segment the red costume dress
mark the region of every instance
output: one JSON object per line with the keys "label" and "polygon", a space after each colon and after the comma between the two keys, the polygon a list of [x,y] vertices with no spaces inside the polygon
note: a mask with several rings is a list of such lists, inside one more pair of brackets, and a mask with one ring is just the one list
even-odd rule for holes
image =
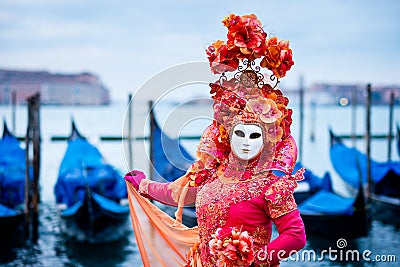
{"label": "red costume dress", "polygon": [[[220,73],[238,69],[238,73],[229,81],[224,73],[218,82],[210,84],[214,102],[214,122],[205,131],[200,141],[197,152],[198,159],[183,177],[172,183],[160,183],[147,180],[142,173],[135,171],[128,173],[125,179],[133,184],[129,186],[131,203],[135,198],[139,204],[131,204],[132,221],[144,265],[150,266],[149,250],[156,255],[153,260],[163,267],[170,258],[161,259],[162,255],[152,245],[150,236],[154,237],[155,233],[159,234],[165,242],[164,249],[171,248],[171,255],[177,255],[175,262],[183,267],[181,250],[188,250],[186,266],[208,267],[219,266],[277,266],[280,260],[303,248],[306,242],[304,226],[293,196],[297,181],[303,179],[303,169],[292,175],[297,156],[296,144],[290,134],[291,117],[292,111],[287,108],[288,100],[280,90],[263,81],[264,77],[253,64],[255,59],[262,58],[260,65],[271,70],[277,79],[283,77],[293,64],[291,60],[291,52],[286,41],[279,41],[275,38],[268,39],[255,15],[241,16],[230,15],[222,21],[228,29],[228,42],[217,41],[207,51],[213,72]],[[255,127],[261,129],[262,137],[255,136],[248,138],[262,138],[262,146],[257,155],[246,160],[240,157],[232,145],[232,136],[236,125]],[[178,206],[177,221],[173,223],[149,203],[141,199],[137,193],[132,192],[132,187],[138,190],[142,196],[170,205]],[[189,229],[180,224],[183,205],[195,203],[198,223],[198,228]],[[157,228],[149,234],[144,234],[144,227],[136,213],[138,207],[144,209],[151,226]],[[279,235],[271,242],[272,222],[276,225]],[[243,67],[237,67],[244,58]],[[146,242],[149,249],[144,249]],[[244,42],[247,37],[250,41]]]}
{"label": "red costume dress", "polygon": [[[270,170],[260,172],[245,180],[226,178],[226,173],[231,174],[232,170],[227,171],[227,166],[236,166],[241,162],[230,156],[232,162],[222,167],[216,172],[212,171],[211,177],[207,178],[205,183],[200,186],[195,190],[189,190],[185,198],[185,204],[190,204],[195,198],[200,240],[198,251],[203,266],[216,266],[216,255],[210,255],[209,242],[218,228],[235,227],[248,232],[254,239],[255,262],[253,266],[272,266],[279,264],[279,260],[288,257],[290,253],[300,250],[305,244],[305,233],[303,224],[293,196],[293,191],[296,186],[296,181],[303,179],[304,170],[300,170],[294,175],[277,176]],[[169,183],[159,183],[143,179],[141,183],[141,191],[144,196],[169,205],[178,205],[173,196],[173,190]],[[281,142],[279,149],[276,153],[274,170],[290,173],[295,163],[297,151],[293,140],[290,136],[285,142]],[[199,149],[204,148],[204,143],[209,143],[208,135],[212,132],[212,125],[203,135],[202,141],[208,140],[200,144]],[[271,242],[272,222],[276,226],[279,236]],[[233,173],[242,177],[244,172],[235,170]],[[250,170],[255,161],[254,161],[246,166]]]}

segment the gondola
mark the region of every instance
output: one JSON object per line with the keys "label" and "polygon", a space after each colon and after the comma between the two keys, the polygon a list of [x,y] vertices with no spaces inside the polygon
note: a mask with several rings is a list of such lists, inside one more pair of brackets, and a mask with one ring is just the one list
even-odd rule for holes
{"label": "gondola", "polygon": [[5,120],[4,122],[3,135],[0,141],[0,248],[8,248],[22,245],[24,241],[25,211],[25,178],[26,174],[25,151],[20,145],[19,141],[17,139],[8,129]]}
{"label": "gondola", "polygon": [[68,142],[68,146],[65,154],[60,166],[57,180],[54,190],[57,206],[61,220],[61,230],[68,237],[80,242],[95,243],[102,243],[115,241],[123,238],[130,229],[129,219],[129,207],[127,204],[127,194],[125,182],[121,174],[112,166],[105,161],[98,149],[87,141],[79,132],[76,127],[74,122],[72,122],[72,130]]}
{"label": "gondola", "polygon": [[[152,116],[150,116],[150,120],[152,133],[150,136],[152,160],[153,176],[151,179],[159,182],[171,182],[184,175],[194,161],[194,159],[180,143],[179,139],[173,139],[163,132],[156,120],[154,111],[152,111]],[[197,220],[195,207],[186,207],[183,209],[182,220],[183,224],[189,227],[193,227],[197,225]],[[165,205],[157,202],[161,209],[174,218],[176,207]]]}
{"label": "gondola", "polygon": [[400,128],[398,124],[397,126],[397,151],[400,158]]}
{"label": "gondola", "polygon": [[[382,221],[396,224],[400,224],[400,162],[389,161],[385,162],[378,162],[371,159],[370,164],[371,184],[369,185],[370,189],[370,198],[372,205],[372,213],[373,217]],[[330,156],[332,164],[334,168],[341,178],[351,189],[358,188],[361,180],[363,186],[368,184],[367,168],[368,160],[367,156],[356,149],[345,146],[341,139],[336,136],[330,130],[331,140]]]}
{"label": "gondola", "polygon": [[306,233],[311,235],[340,238],[355,238],[365,236],[367,236],[371,225],[371,221],[369,209],[365,201],[364,192],[360,189],[355,197],[345,198],[331,191],[325,190],[323,189],[301,203],[298,208],[306,228]]}
{"label": "gondola", "polygon": [[331,178],[329,172],[325,172],[324,176],[320,177],[316,175],[310,170],[304,166],[301,162],[297,162],[293,170],[293,174],[297,172],[300,168],[305,167],[304,180],[298,182],[298,186],[294,191],[294,197],[297,204],[299,204],[310,197],[317,192],[323,189],[328,190],[328,191],[332,190]]}

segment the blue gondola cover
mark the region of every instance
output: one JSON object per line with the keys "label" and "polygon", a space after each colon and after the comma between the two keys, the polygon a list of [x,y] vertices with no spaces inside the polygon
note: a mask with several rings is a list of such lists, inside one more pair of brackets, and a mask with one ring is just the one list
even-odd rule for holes
{"label": "blue gondola cover", "polygon": [[[341,143],[337,143],[331,147],[330,154],[332,164],[336,171],[343,180],[347,183],[354,188],[358,188],[359,183],[361,174],[363,184],[367,184],[367,156],[354,148],[350,148]],[[374,183],[377,184],[391,171],[395,173],[398,176],[400,176],[400,162],[395,162],[391,161],[385,162],[377,162],[371,159],[371,177]]]}
{"label": "blue gondola cover", "polygon": [[308,199],[302,202],[299,206],[300,213],[305,214],[316,214],[314,215],[322,214],[327,215],[325,214],[334,215],[351,215],[353,212],[353,204],[356,198],[345,198],[338,195],[334,193],[325,190],[321,190],[312,196]]}
{"label": "blue gondola cover", "polygon": [[25,150],[21,148],[18,140],[12,134],[5,134],[0,141],[0,203],[10,208],[14,208],[24,203],[25,195],[25,175],[26,177],[25,168]]}
{"label": "blue gondola cover", "polygon": [[153,140],[152,139],[154,152],[153,153],[154,157],[153,159],[156,177],[152,177],[152,179],[160,181],[173,181],[186,173],[186,171],[194,161],[194,159],[186,150],[181,144],[178,139],[172,139],[162,131],[157,122],[154,119]]}
{"label": "blue gondola cover", "polygon": [[120,199],[127,198],[127,194],[125,182],[121,174],[112,166],[106,163],[99,151],[96,147],[92,145],[84,138],[78,138],[69,141],[68,147],[60,167],[59,174],[55,188],[56,203],[65,203],[70,209],[72,205],[80,205],[76,202],[82,201],[85,195],[85,188],[89,187],[90,191],[99,194],[112,200],[119,201]]}

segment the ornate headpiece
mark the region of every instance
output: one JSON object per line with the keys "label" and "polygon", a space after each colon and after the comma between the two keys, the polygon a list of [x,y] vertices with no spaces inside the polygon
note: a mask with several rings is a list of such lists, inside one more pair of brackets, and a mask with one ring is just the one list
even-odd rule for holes
{"label": "ornate headpiece", "polygon": [[[250,174],[273,169],[282,171],[288,174],[292,172],[297,156],[297,148],[293,139],[290,135],[290,130],[292,110],[287,107],[289,101],[277,87],[279,81],[293,65],[292,54],[288,41],[278,40],[277,36],[268,38],[260,22],[254,14],[242,16],[231,14],[224,18],[222,22],[228,30],[227,42],[219,40],[208,47],[206,51],[212,72],[221,75],[218,81],[210,84],[214,111],[214,123],[204,133],[197,150],[200,160],[194,164],[188,173],[192,180],[191,185],[195,186],[200,184],[212,174],[218,164],[229,165],[228,169],[232,167],[230,156],[229,134],[237,123],[255,123],[264,129],[265,136],[267,157],[261,158],[251,168]],[[270,74],[261,74],[262,67],[269,70]],[[227,72],[234,72],[230,79],[226,74]]]}
{"label": "ornate headpiece", "polygon": [[[262,59],[260,63],[261,67],[269,69],[277,78],[281,78],[285,76],[287,71],[291,68],[294,63],[292,59],[292,53],[288,41],[280,40],[276,37],[271,37],[267,39],[267,35],[264,31],[260,22],[254,14],[242,16],[231,14],[223,19],[222,23],[228,28],[227,41],[226,43],[220,40],[213,43],[206,51],[213,73],[223,73],[227,71],[234,71],[239,68],[240,61],[244,61],[248,68],[252,67],[256,59]],[[257,76],[261,79],[263,77]]]}
{"label": "ornate headpiece", "polygon": [[[223,23],[228,29],[227,42],[218,40],[206,49],[212,72],[222,74],[217,82],[210,84],[212,97],[214,101],[214,118],[228,129],[238,121],[259,123],[266,129],[268,141],[275,143],[290,135],[291,111],[287,106],[289,101],[276,86],[280,80],[293,65],[292,54],[288,41],[278,40],[277,36],[268,38],[262,27],[261,23],[254,14],[242,16],[231,14],[224,18]],[[265,68],[273,72],[269,76],[261,73],[261,68]],[[224,73],[236,71],[230,80]]]}

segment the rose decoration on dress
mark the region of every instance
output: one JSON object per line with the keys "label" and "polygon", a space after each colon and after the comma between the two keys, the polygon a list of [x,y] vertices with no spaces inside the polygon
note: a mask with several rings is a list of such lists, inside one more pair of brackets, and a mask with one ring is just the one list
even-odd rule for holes
{"label": "rose decoration on dress", "polygon": [[214,238],[209,241],[210,252],[212,256],[216,254],[217,258],[216,267],[235,267],[239,266],[248,267],[253,263],[255,259],[253,245],[253,238],[249,235],[247,231],[242,231],[235,227],[231,227],[227,228],[218,228],[212,236]]}
{"label": "rose decoration on dress", "polygon": [[253,14],[241,16],[230,14],[222,20],[223,25],[228,28],[227,38],[227,42],[218,40],[208,47],[206,50],[211,69],[215,74],[234,71],[238,68],[240,61],[245,59],[252,61],[261,58],[260,66],[269,69],[276,77],[281,78],[285,76],[287,71],[295,64],[292,58],[292,51],[289,47],[289,42],[284,40],[280,40],[276,37],[271,37],[267,39],[267,35],[264,31],[261,23],[257,16]]}

